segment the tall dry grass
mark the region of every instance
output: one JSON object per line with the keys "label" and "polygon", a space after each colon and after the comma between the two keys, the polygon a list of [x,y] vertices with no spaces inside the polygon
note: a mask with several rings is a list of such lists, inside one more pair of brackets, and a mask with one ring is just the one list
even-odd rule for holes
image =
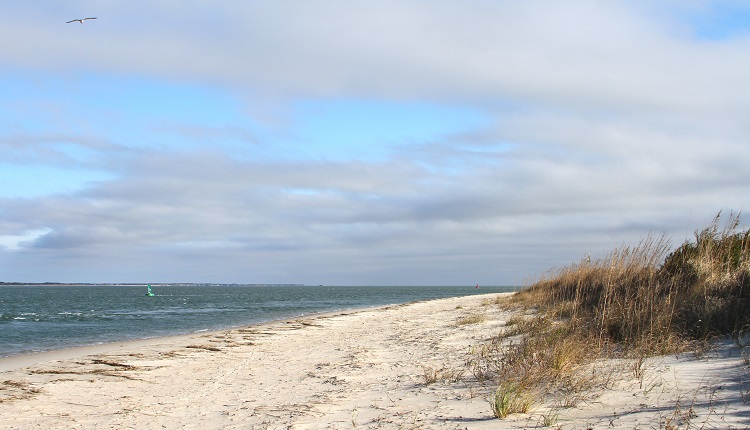
{"label": "tall dry grass", "polygon": [[595,359],[605,357],[623,357],[635,360],[639,371],[646,356],[679,351],[702,344],[712,337],[750,332],[750,230],[739,230],[740,214],[730,214],[725,221],[719,212],[708,227],[696,232],[694,240],[688,240],[672,252],[667,236],[650,234],[635,246],[622,246],[601,259],[585,258],[579,262],[550,272],[535,283],[513,296],[511,306],[520,306],[530,311],[509,320],[504,332],[470,351],[467,366],[479,382],[500,384],[492,407],[502,405],[507,386],[524,392],[525,406],[551,399],[560,407],[572,406],[611,382],[612,374],[588,365]]}
{"label": "tall dry grass", "polygon": [[696,233],[695,242],[686,242],[669,256],[662,267],[663,282],[673,284],[679,292],[681,301],[676,313],[679,331],[695,338],[723,335],[742,330],[750,324],[750,230],[738,231],[739,215],[731,215],[722,228],[719,213],[709,227]]}
{"label": "tall dry grass", "polygon": [[623,246],[603,258],[594,260],[587,258],[573,265],[554,271],[518,294],[518,302],[569,320],[572,331],[591,340],[599,348],[614,344],[627,348],[662,353],[679,348],[685,341],[732,333],[750,323],[750,230],[739,231],[740,214],[730,214],[722,227],[722,216],[720,212],[708,227],[695,233],[695,241],[687,241],[671,253],[668,237],[661,235],[649,235],[635,247]]}

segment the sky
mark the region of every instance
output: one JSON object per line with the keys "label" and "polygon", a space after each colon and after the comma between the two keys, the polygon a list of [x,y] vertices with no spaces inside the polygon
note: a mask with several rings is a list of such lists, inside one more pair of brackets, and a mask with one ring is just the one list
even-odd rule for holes
{"label": "sky", "polygon": [[[676,248],[720,212],[743,211],[750,198],[750,2],[698,0],[356,0],[352,1],[106,0],[7,0],[0,3],[0,217],[0,282],[142,282],[289,283],[340,285],[521,285],[589,255],[600,257],[621,245],[634,244],[649,234],[666,234]],[[97,19],[65,23],[85,16]]]}

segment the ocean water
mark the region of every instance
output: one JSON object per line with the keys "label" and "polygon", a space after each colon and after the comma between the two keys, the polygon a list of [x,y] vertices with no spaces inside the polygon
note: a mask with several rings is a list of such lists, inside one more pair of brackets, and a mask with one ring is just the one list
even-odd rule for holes
{"label": "ocean water", "polygon": [[359,286],[355,287],[335,286],[209,286],[189,285],[153,286],[154,297],[147,297],[145,286],[63,285],[0,285],[0,357],[79,346],[222,329],[323,312],[404,303],[421,300],[479,294],[514,291],[515,287],[429,287]]}

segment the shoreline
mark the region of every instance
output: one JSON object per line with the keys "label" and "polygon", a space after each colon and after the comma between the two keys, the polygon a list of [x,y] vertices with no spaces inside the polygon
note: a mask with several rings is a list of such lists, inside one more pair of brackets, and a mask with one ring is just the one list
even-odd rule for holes
{"label": "shoreline", "polygon": [[[318,312],[283,318],[215,329],[209,329],[186,333],[115,341],[84,345],[33,352],[28,352],[0,357],[0,372],[10,371],[50,361],[57,361],[76,358],[88,355],[106,354],[118,351],[126,351],[131,348],[141,348],[163,343],[178,342],[202,336],[213,335],[230,330],[258,327],[276,324],[284,324],[305,318],[313,318],[352,313],[399,305],[399,304],[386,305]],[[418,303],[418,301],[403,304]]]}
{"label": "shoreline", "polygon": [[[395,306],[400,306],[435,300],[441,300],[446,298],[437,298],[412,301],[410,302],[334,310],[322,312],[316,312],[283,318],[275,319],[247,324],[235,325],[217,329],[209,329],[186,333],[116,341],[106,342],[87,345],[83,345],[33,352],[29,352],[6,356],[0,356],[0,372],[10,371],[50,361],[56,361],[75,358],[88,355],[103,354],[115,351],[146,347],[156,344],[172,342],[178,342],[200,336],[213,335],[224,331],[266,326],[276,324],[287,324],[300,319],[327,317],[335,315],[343,315]],[[487,293],[492,294],[515,294],[513,293]]]}
{"label": "shoreline", "polygon": [[[291,288],[287,296],[284,291],[267,288],[208,288],[201,287],[195,290],[179,287],[157,291],[155,300],[144,301],[139,291],[134,300],[131,289],[109,294],[106,286],[91,284],[97,293],[92,293],[85,289],[75,289],[76,294],[67,294],[58,284],[44,289],[38,310],[25,305],[12,305],[26,302],[26,293],[16,293],[21,289],[10,287],[12,300],[1,316],[8,333],[3,333],[0,351],[0,359],[67,349],[223,330],[279,320],[306,317],[318,313],[367,308],[456,295],[473,294],[475,289],[452,287],[401,288],[393,287],[359,288],[355,287]],[[93,295],[104,295],[102,304],[87,304]],[[485,293],[503,292],[513,287],[496,287]],[[63,293],[66,300],[61,304],[55,304],[55,296]],[[205,306],[217,306],[217,312],[204,310]],[[235,296],[239,300],[223,302]]]}
{"label": "shoreline", "polygon": [[750,381],[738,378],[750,370],[730,344],[699,357],[691,354],[646,359],[640,381],[632,376],[632,363],[607,361],[596,365],[612,369],[612,385],[576,406],[567,407],[538,403],[528,412],[497,420],[487,402],[497,386],[477,382],[465,365],[468,352],[503,330],[508,320],[519,314],[496,306],[496,298],[514,293],[489,294],[437,299],[364,309],[334,312],[219,331],[106,345],[92,350],[76,349],[73,355],[0,372],[0,420],[8,429],[53,428],[134,428],[199,429],[292,428],[296,429],[395,428],[470,430],[540,428],[545,417],[555,416],[555,429],[604,428],[620,429],[673,427],[742,428],[750,427],[750,404],[744,400]]}

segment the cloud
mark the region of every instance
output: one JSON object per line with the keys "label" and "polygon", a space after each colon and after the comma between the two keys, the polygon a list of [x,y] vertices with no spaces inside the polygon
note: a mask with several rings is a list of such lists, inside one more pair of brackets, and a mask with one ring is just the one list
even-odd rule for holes
{"label": "cloud", "polygon": [[[284,1],[267,3],[214,2],[209,9],[199,2],[188,5],[171,1],[149,2],[146,15],[137,3],[117,4],[83,3],[100,12],[100,19],[89,26],[49,26],[50,13],[32,5],[23,7],[28,15],[34,13],[46,19],[39,32],[20,44],[2,46],[7,63],[64,70],[94,70],[153,75],[173,79],[205,81],[242,88],[250,94],[281,96],[346,96],[408,98],[447,98],[491,101],[500,98],[536,98],[561,103],[608,103],[612,106],[704,106],[709,102],[720,103],[739,89],[731,84],[742,78],[748,58],[735,54],[748,45],[745,39],[719,44],[698,44],[676,31],[677,23],[666,21],[637,2],[546,2],[475,1],[470,5],[446,2],[410,1],[388,1],[345,3],[325,1],[308,4]],[[29,31],[29,17],[5,26],[7,35]],[[43,47],[49,55],[35,54]],[[741,102],[742,96],[729,97]]]}
{"label": "cloud", "polygon": [[[658,8],[650,2],[444,1],[312,2],[180,2],[160,0],[147,3],[70,2],[58,10],[26,2],[12,5],[13,19],[0,30],[0,65],[25,86],[40,81],[32,99],[16,93],[0,108],[11,114],[20,106],[25,114],[0,121],[0,161],[20,169],[31,164],[109,173],[72,191],[22,198],[0,198],[0,237],[9,238],[2,253],[10,272],[35,281],[41,275],[29,269],[42,260],[55,280],[138,280],[357,283],[518,283],[524,277],[639,237],[651,230],[669,232],[680,241],[722,208],[741,208],[748,199],[747,183],[749,87],[745,86],[750,37],[736,29],[722,38],[701,38],[695,21],[683,15],[714,6],[712,2],[666,3]],[[100,18],[82,26],[63,23],[91,11]],[[336,137],[341,156],[330,156],[320,142]],[[326,127],[302,127],[319,120]]]}
{"label": "cloud", "polygon": [[[459,283],[465,269],[483,263],[482,277],[497,271],[498,261],[502,261],[504,280],[520,282],[522,277],[545,269],[550,262],[573,258],[588,249],[602,250],[652,229],[662,229],[674,220],[674,208],[689,208],[685,201],[698,194],[664,195],[664,188],[652,185],[648,175],[630,178],[625,175],[643,169],[638,166],[622,166],[623,174],[612,174],[611,165],[595,166],[509,151],[497,156],[518,157],[508,169],[490,169],[479,159],[467,158],[468,168],[448,178],[413,161],[271,163],[234,160],[218,153],[155,153],[147,151],[124,162],[124,177],[99,183],[83,191],[70,195],[5,202],[2,206],[10,216],[9,232],[25,229],[49,229],[45,235],[22,244],[13,259],[22,259],[34,252],[56,253],[71,260],[75,256],[127,279],[128,275],[112,263],[124,256],[137,261],[141,271],[168,271],[181,280],[188,280],[175,268],[202,257],[214,262],[201,279],[241,279],[247,267],[252,267],[254,279],[271,279],[284,273],[282,281],[321,279],[325,281],[351,282],[371,276],[397,283],[419,278],[410,271],[428,271],[422,278]],[[706,195],[709,208],[723,207],[722,200]]]}

